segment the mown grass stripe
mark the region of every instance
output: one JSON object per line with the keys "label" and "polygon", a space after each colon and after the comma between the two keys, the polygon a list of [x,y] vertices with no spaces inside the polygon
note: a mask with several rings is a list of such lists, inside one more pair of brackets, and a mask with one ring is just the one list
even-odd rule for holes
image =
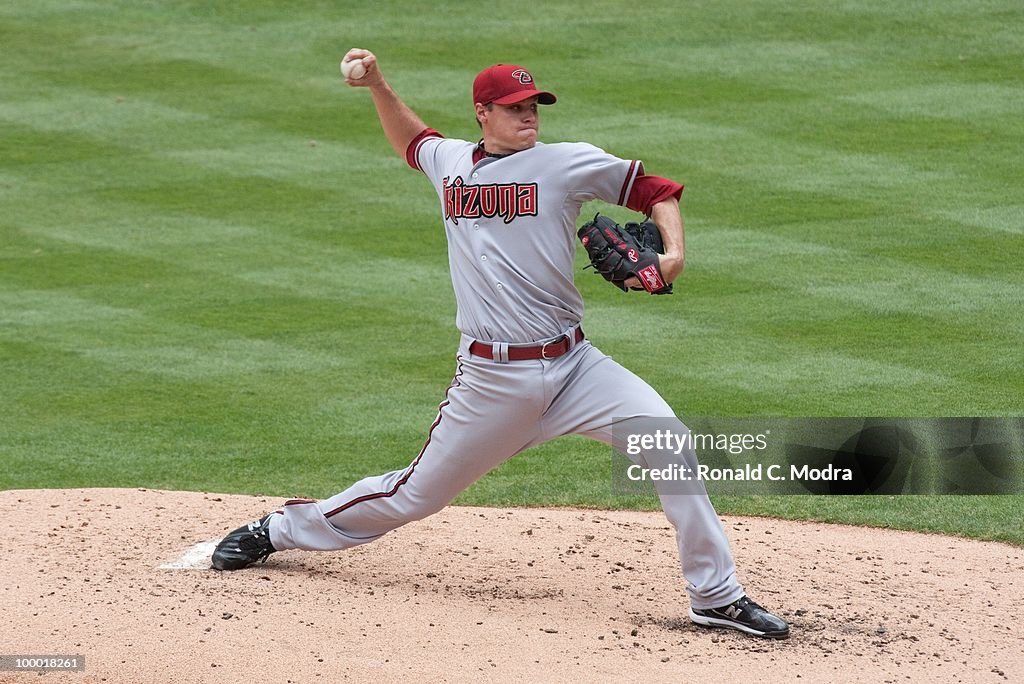
{"label": "mown grass stripe", "polygon": [[[452,370],[457,334],[437,197],[386,145],[366,92],[343,87],[336,65],[345,47],[363,43],[377,51],[395,87],[428,122],[451,136],[476,137],[469,92],[473,74],[498,60],[525,63],[560,102],[541,113],[544,140],[587,140],[687,184],[688,268],[671,299],[622,294],[587,272],[577,276],[588,305],[587,331],[603,349],[649,380],[685,415],[1004,415],[1024,412],[1020,354],[1023,156],[1021,26],[1024,9],[1008,0],[946,0],[909,6],[866,1],[686,4],[657,0],[636,7],[616,0],[522,6],[513,17],[489,7],[441,1],[426,16],[406,0],[343,7],[336,3],[217,5],[41,0],[0,6],[4,93],[0,119],[0,486],[81,485],[167,486],[305,496],[327,496],[356,477],[403,465],[419,446]],[[654,499],[619,500],[609,494],[607,450],[570,438],[516,458],[461,497],[464,502],[656,507]],[[726,509],[916,526],[1020,540],[1020,510],[994,500],[789,500],[725,502]],[[631,58],[578,47],[606,43],[610,34],[637,48]],[[588,207],[628,221],[630,211],[596,204]]]}

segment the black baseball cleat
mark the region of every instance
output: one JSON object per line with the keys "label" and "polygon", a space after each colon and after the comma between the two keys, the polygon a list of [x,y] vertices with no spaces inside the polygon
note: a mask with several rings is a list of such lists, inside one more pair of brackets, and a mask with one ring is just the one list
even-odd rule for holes
{"label": "black baseball cleat", "polygon": [[703,626],[729,628],[765,638],[784,639],[789,637],[789,626],[785,621],[769,612],[745,596],[726,606],[714,609],[695,609],[691,607],[689,611],[689,618],[695,623]]}
{"label": "black baseball cleat", "polygon": [[266,562],[268,556],[276,551],[269,538],[269,524],[270,514],[235,530],[222,539],[212,554],[212,567],[219,570],[236,570],[244,568],[258,561]]}

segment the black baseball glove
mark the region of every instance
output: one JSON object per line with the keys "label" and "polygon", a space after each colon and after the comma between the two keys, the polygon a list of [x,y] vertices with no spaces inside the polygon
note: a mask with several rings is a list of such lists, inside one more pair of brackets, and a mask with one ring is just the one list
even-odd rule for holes
{"label": "black baseball glove", "polygon": [[591,266],[609,282],[626,291],[625,281],[632,277],[637,277],[645,290],[652,294],[672,294],[672,285],[666,282],[660,268],[659,254],[663,253],[664,247],[660,232],[656,224],[648,218],[642,223],[629,223],[621,226],[608,217],[598,214],[579,229],[578,235],[590,258]]}

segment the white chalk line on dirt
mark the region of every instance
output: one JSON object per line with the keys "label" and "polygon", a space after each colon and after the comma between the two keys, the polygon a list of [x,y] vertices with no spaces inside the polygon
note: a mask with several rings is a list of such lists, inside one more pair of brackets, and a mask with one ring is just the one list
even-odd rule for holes
{"label": "white chalk line on dirt", "polygon": [[160,565],[158,569],[167,570],[203,570],[211,568],[211,556],[219,540],[213,540],[196,544],[189,548],[176,560]]}

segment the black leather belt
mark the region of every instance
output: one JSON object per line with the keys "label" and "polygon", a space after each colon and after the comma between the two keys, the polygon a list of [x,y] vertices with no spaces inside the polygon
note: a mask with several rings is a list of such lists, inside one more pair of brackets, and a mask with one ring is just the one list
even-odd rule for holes
{"label": "black leather belt", "polygon": [[[563,335],[558,338],[539,345],[529,346],[507,346],[507,357],[509,361],[544,359],[548,360],[556,358],[568,352],[572,347],[585,339],[584,333],[581,327],[576,327],[574,335],[575,341],[570,339],[569,335]],[[475,341],[468,347],[471,354],[485,358],[493,359],[496,345]]]}

